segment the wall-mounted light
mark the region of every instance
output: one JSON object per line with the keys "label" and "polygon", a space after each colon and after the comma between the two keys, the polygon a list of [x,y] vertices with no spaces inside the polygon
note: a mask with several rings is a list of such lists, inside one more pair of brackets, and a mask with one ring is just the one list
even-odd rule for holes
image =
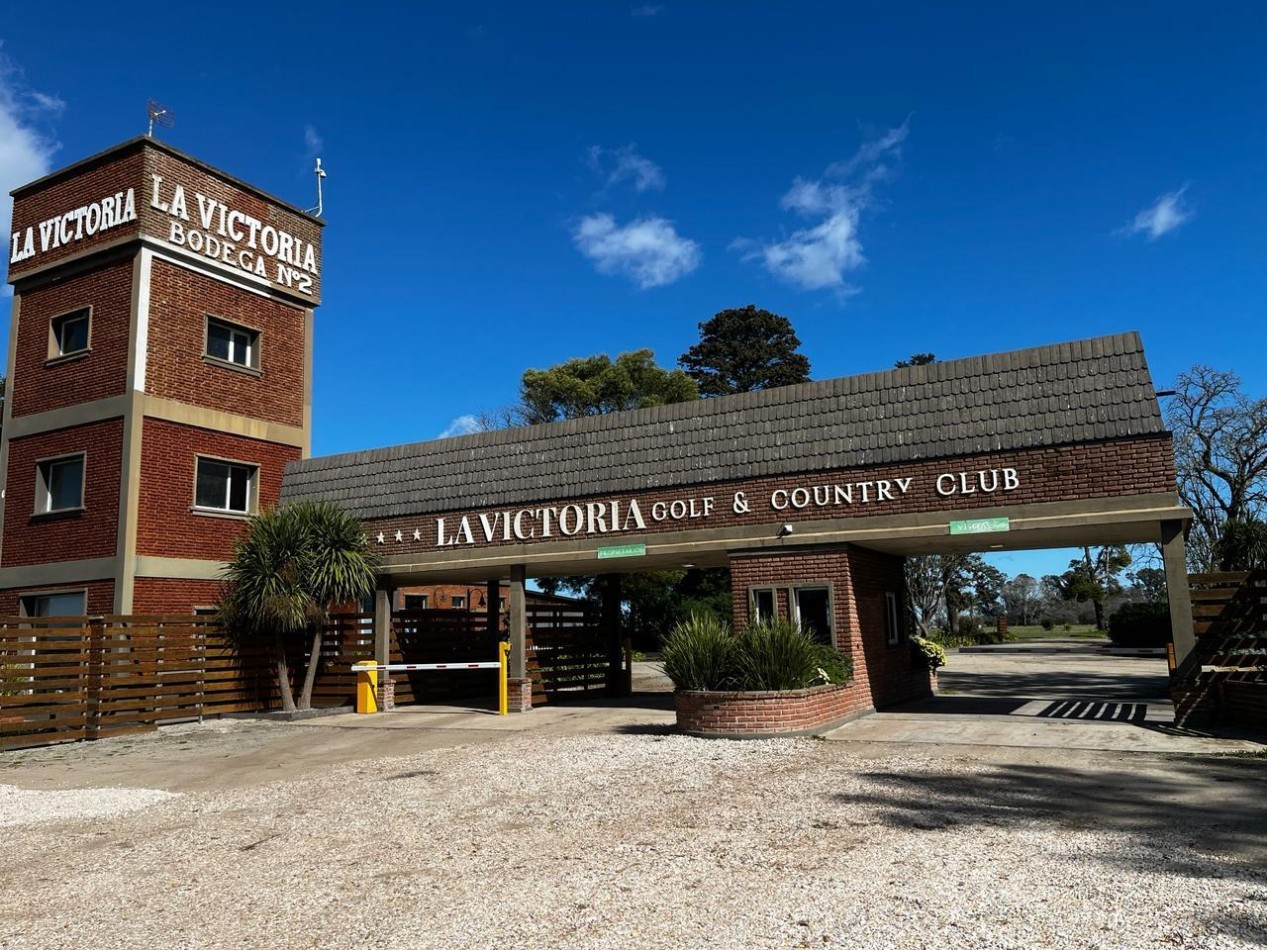
{"label": "wall-mounted light", "polygon": [[794,530],[793,524],[785,523],[779,529],[777,536],[781,538],[792,534]]}

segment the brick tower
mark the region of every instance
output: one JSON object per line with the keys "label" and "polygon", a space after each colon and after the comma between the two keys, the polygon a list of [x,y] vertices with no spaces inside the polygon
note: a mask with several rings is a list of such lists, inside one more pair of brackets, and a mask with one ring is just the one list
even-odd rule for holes
{"label": "brick tower", "polygon": [[309,455],[313,310],[319,303],[322,221],[154,139],[142,137],[123,143],[15,190],[8,268],[13,297],[0,467],[4,488],[0,527],[0,614],[186,613],[216,601],[219,573],[249,515],[276,502],[285,463]]}

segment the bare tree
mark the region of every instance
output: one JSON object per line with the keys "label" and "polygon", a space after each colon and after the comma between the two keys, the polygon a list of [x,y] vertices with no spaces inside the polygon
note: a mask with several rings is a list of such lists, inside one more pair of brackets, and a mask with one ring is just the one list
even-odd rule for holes
{"label": "bare tree", "polygon": [[1216,569],[1219,561],[1219,543],[1227,523],[1248,523],[1260,519],[1267,508],[1267,399],[1252,400],[1242,393],[1238,376],[1198,364],[1176,378],[1176,393],[1169,404],[1166,419],[1173,434],[1180,499],[1194,512],[1194,524],[1188,545],[1190,568],[1203,571]]}

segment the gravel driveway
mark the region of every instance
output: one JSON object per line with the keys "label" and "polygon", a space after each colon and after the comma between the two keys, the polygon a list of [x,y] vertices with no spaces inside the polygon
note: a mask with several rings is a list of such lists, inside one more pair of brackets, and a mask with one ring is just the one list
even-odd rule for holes
{"label": "gravel driveway", "polygon": [[[375,757],[276,782],[168,795],[116,790],[105,807],[101,793],[83,790],[39,807],[16,791],[0,796],[5,845],[0,948],[143,948],[680,947],[1074,948],[1261,947],[1267,943],[1267,759],[1045,752],[948,750],[909,746],[866,749],[811,740],[721,742],[679,737],[634,715],[626,727],[599,734],[522,732],[390,758]],[[319,742],[318,730],[244,722],[242,730],[291,729],[296,743]],[[19,768],[0,773],[0,781],[22,781]]]}

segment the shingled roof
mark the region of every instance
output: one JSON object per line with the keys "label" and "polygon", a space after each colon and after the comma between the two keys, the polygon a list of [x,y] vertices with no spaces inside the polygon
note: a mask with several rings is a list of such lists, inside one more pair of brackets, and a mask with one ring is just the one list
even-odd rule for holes
{"label": "shingled roof", "polygon": [[366,519],[635,492],[641,490],[1049,446],[1165,432],[1139,334],[1127,333],[652,408],[309,459],[286,465],[281,500],[333,500]]}

